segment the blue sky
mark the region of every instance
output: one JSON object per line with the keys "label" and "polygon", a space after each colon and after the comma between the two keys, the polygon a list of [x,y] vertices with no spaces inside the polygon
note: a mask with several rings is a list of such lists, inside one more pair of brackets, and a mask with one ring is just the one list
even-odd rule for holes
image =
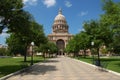
{"label": "blue sky", "polygon": [[[25,6],[24,9],[30,12],[34,17],[36,21],[44,26],[45,33],[46,35],[50,33],[51,33],[52,29],[52,25],[55,17],[58,13],[58,9],[61,8],[62,8],[62,12],[63,14],[66,18],[67,22],[69,26],[69,32],[73,34],[75,34],[79,32],[82,28],[82,23],[87,20],[93,19],[97,19],[102,12],[101,9],[101,1],[99,0],[91,0],[93,1],[89,0],[35,0],[36,1],[34,4],[34,5],[28,2],[24,3],[26,4],[26,8]],[[34,0],[29,0],[30,1],[34,1]]]}
{"label": "blue sky", "polygon": [[[100,14],[102,14],[103,13],[102,8],[102,4],[101,0],[23,0],[23,2],[25,6],[24,5],[24,10],[25,10],[31,13],[32,14],[34,18],[38,23],[43,25],[45,34],[47,35],[51,33],[52,31],[52,25],[55,17],[58,13],[59,8],[62,8],[62,12],[63,14],[66,18],[67,22],[69,26],[69,33],[73,34],[77,34],[78,33],[82,30],[83,30],[82,25],[84,21],[87,21],[93,19],[99,19]],[[0,44],[5,44],[5,39],[8,35],[4,33],[0,35]],[[120,1],[118,0],[112,0],[115,1]]]}

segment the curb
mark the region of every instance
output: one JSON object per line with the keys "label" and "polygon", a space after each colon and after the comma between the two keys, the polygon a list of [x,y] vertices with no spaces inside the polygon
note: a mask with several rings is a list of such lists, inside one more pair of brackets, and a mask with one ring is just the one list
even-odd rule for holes
{"label": "curb", "polygon": [[[74,59],[75,61],[79,61],[80,62],[88,65],[96,68],[101,68],[95,65],[93,65],[89,63],[81,61],[77,59]],[[104,68],[102,69],[113,74],[120,76],[120,73],[110,70]]]}

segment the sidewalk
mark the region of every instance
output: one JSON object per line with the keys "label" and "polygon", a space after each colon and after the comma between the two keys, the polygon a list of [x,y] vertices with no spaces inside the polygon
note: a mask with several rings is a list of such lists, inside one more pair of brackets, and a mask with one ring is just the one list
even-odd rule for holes
{"label": "sidewalk", "polygon": [[9,78],[9,79],[6,80],[35,80],[33,79],[38,80],[120,80],[120,76],[118,76],[114,74],[107,72],[96,70],[95,67],[93,67],[89,65],[82,63],[79,61],[66,57],[61,56],[61,57],[51,59],[42,63],[35,64],[33,67],[25,72],[22,73]]}

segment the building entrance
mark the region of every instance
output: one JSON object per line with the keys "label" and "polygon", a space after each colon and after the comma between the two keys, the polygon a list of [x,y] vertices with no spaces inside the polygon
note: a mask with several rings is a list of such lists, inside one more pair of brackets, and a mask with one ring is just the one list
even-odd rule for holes
{"label": "building entrance", "polygon": [[58,48],[58,55],[64,55],[64,52],[65,44],[64,40],[60,39],[58,40],[57,40],[56,44]]}

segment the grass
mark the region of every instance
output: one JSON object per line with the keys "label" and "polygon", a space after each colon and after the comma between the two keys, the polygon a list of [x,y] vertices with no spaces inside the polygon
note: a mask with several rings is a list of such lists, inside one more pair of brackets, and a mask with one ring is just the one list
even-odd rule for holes
{"label": "grass", "polygon": [[[106,58],[100,58],[101,62],[101,66],[102,64],[104,68],[114,71],[120,73],[120,57],[108,57]],[[92,57],[85,57],[87,58],[79,57],[75,58],[85,62],[92,64],[93,64],[93,60]]]}
{"label": "grass", "polygon": [[[0,58],[0,77],[2,77],[9,74],[19,70],[26,67],[30,66],[30,62],[31,58],[29,57],[27,58],[27,62],[25,63],[23,62],[24,58],[22,57],[18,57],[16,58]],[[41,57],[34,57],[34,63],[43,61],[44,59]]]}
{"label": "grass", "polygon": [[88,63],[92,64],[92,58],[90,57],[85,57],[87,58],[81,57],[74,57],[77,59]]}

